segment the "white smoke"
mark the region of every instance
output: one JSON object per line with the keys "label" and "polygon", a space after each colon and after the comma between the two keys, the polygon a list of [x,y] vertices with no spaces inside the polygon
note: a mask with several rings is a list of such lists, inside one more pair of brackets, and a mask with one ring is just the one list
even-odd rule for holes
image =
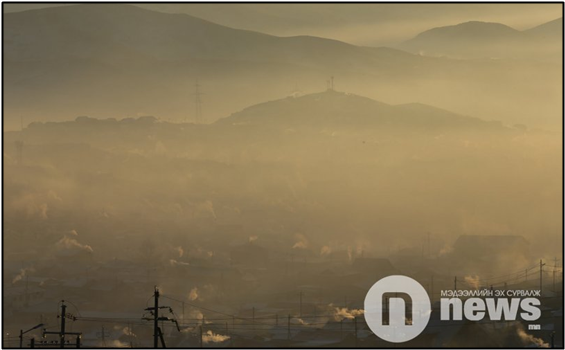
{"label": "white smoke", "polygon": [[203,259],[208,259],[214,256],[214,252],[203,248],[201,247],[196,247],[195,249],[191,249],[188,254],[189,257]]}
{"label": "white smoke", "polygon": [[190,311],[189,311],[186,316],[186,320],[196,320],[200,322],[201,321],[204,319],[204,316],[202,312],[198,310],[194,309]]}
{"label": "white smoke", "polygon": [[542,339],[534,337],[534,336],[527,333],[522,328],[518,328],[517,333],[518,336],[526,346],[527,347],[534,346],[540,348],[548,348],[550,347],[548,343],[544,342]]}
{"label": "white smoke", "polygon": [[137,337],[137,335],[133,333],[132,329],[129,327],[125,327],[122,329],[122,333],[127,336],[136,337]]}
{"label": "white smoke", "polygon": [[77,231],[73,229],[74,230],[70,230],[69,233],[69,235],[74,236],[78,236],[78,232]]}
{"label": "white smoke", "polygon": [[187,262],[181,262],[174,259],[170,259],[169,262],[170,265],[173,266],[188,266],[191,265]]}
{"label": "white smoke", "polygon": [[199,292],[197,287],[195,287],[191,289],[188,296],[189,300],[194,301],[198,299],[199,297]]}
{"label": "white smoke", "polygon": [[326,256],[330,254],[332,252],[332,248],[328,246],[323,246],[321,249],[320,255],[322,256]]}
{"label": "white smoke", "polygon": [[445,246],[441,248],[438,255],[441,256],[448,254],[449,254],[453,251],[453,247],[450,245],[443,245]]}
{"label": "white smoke", "polygon": [[29,272],[33,272],[36,271],[32,268],[23,268],[22,270],[21,268],[19,274],[14,277],[12,281],[12,284],[14,284],[19,281],[23,279]]}
{"label": "white smoke", "polygon": [[251,243],[257,240],[258,238],[258,236],[254,235],[252,236],[250,236],[249,239],[249,243]]}
{"label": "white smoke", "polygon": [[11,202],[10,207],[21,212],[25,212],[28,217],[37,217],[43,220],[48,219],[49,204],[56,204],[62,200],[54,191],[50,190],[42,193],[30,193],[20,196]]}
{"label": "white smoke", "polygon": [[47,215],[48,209],[48,205],[45,203],[43,203],[39,205],[39,215],[43,220],[48,219],[48,213]]}
{"label": "white smoke", "polygon": [[113,340],[109,342],[107,342],[104,344],[103,345],[104,347],[115,348],[130,348],[130,344],[128,343],[123,342],[119,340]]}
{"label": "white smoke", "polygon": [[305,249],[308,247],[309,243],[308,239],[302,234],[298,233],[294,235],[295,239],[295,243],[292,248],[295,249]]}
{"label": "white smoke", "polygon": [[218,334],[215,333],[210,330],[207,331],[207,332],[202,335],[202,339],[203,343],[220,343],[230,339],[230,337],[226,335],[222,335]]}
{"label": "white smoke", "polygon": [[348,259],[350,263],[353,259],[353,251],[351,247],[348,247],[347,249]]}
{"label": "white smoke", "polygon": [[336,307],[332,304],[329,305],[333,312],[333,316],[336,321],[340,321],[344,319],[353,319],[364,314],[364,310],[362,309],[350,309],[346,307],[342,308],[338,307]]}
{"label": "white smoke", "polygon": [[480,285],[480,281],[479,276],[466,276],[465,275],[464,280],[468,285],[470,287],[475,289],[479,289]]}
{"label": "white smoke", "polygon": [[80,250],[86,251],[92,254],[93,250],[89,245],[86,245],[79,243],[76,239],[68,237],[69,236],[64,236],[63,238],[56,243],[56,247],[61,250],[73,250],[71,249]]}
{"label": "white smoke", "polygon": [[302,325],[306,326],[310,324],[303,319],[301,318],[292,318],[292,319],[291,323],[296,324]]}
{"label": "white smoke", "polygon": [[178,256],[179,258],[183,257],[184,253],[184,249],[180,246],[176,247],[174,249],[178,254]]}

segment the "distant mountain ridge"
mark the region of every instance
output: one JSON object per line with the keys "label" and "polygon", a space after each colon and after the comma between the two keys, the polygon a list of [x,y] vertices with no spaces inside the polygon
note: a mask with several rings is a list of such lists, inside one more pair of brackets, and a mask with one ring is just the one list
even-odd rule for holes
{"label": "distant mountain ridge", "polygon": [[[240,107],[280,94],[261,85],[274,85],[265,79],[285,81],[289,89],[296,83],[296,77],[322,84],[330,74],[351,75],[389,74],[418,72],[422,67],[435,62],[396,49],[359,47],[334,40],[306,36],[292,37],[278,37],[250,31],[229,28],[184,14],[160,13],[131,5],[99,3],[57,7],[4,14],[4,47],[5,110],[11,115],[23,114],[27,120],[58,119],[62,116],[91,115],[171,115],[178,120],[184,119],[195,79],[200,79],[212,85],[217,96],[222,96],[224,104],[207,105],[208,114],[223,115],[233,110],[230,103]],[[30,111],[29,99],[34,99],[34,110]]]}
{"label": "distant mountain ridge", "polygon": [[[4,70],[4,127],[13,130],[19,129],[21,115],[26,125],[34,121],[73,120],[78,114],[99,118],[114,117],[118,118],[151,115],[177,122],[194,120],[194,83],[200,81],[205,122],[209,123],[247,106],[288,94],[296,89],[308,92],[321,90],[330,76],[336,76],[337,88],[396,103],[419,101],[451,110],[517,123],[531,124],[531,115],[544,111],[536,120],[553,120],[557,110],[553,87],[561,83],[552,66],[526,62],[508,62],[460,60],[421,56],[392,48],[361,47],[334,40],[308,36],[280,37],[244,30],[233,29],[184,14],[162,13],[124,4],[80,4],[4,14],[3,38]],[[516,105],[516,99],[524,100],[532,96],[532,78],[544,83],[536,89],[535,99]],[[485,76],[492,80],[485,89]],[[470,102],[468,96],[480,102]]]}
{"label": "distant mountain ridge", "polygon": [[562,38],[563,24],[563,18],[559,18],[552,21],[548,22],[527,30],[524,32],[538,39],[553,39],[556,37],[558,39]]}
{"label": "distant mountain ridge", "polygon": [[82,4],[5,14],[5,36],[4,49],[7,60],[26,61],[64,59],[156,59],[166,61],[180,61],[190,59],[225,59],[255,62],[267,61],[303,64],[348,61],[354,59],[372,63],[376,57],[376,49],[359,47],[335,40],[308,36],[278,37],[257,32],[230,28],[185,14],[173,14],[157,12],[126,4]]}
{"label": "distant mountain ridge", "polygon": [[[562,36],[562,17],[555,20],[525,31],[520,31],[500,23],[472,21],[449,26],[439,27],[430,29],[403,43],[399,47],[410,52],[428,55],[457,57],[458,58],[526,58],[536,54],[538,59],[551,54],[558,49]],[[545,45],[552,45],[546,48]]]}

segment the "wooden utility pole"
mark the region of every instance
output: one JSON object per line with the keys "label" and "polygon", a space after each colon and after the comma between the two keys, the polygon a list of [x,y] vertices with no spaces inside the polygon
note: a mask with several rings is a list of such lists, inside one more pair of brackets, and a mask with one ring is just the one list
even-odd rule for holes
{"label": "wooden utility pole", "polygon": [[291,332],[290,328],[291,324],[291,316],[289,313],[288,317],[287,330],[287,339],[290,340],[291,336]]}
{"label": "wooden utility pole", "polygon": [[540,259],[540,297],[542,294],[542,281],[543,271],[543,267],[545,264],[546,263],[542,263],[542,259]]}
{"label": "wooden utility pole", "polygon": [[357,317],[354,317],[353,322],[354,320],[354,334],[355,346],[357,349],[358,345],[358,334],[357,321]]}
{"label": "wooden utility pole", "polygon": [[[59,344],[60,348],[65,348],[65,335],[77,335],[77,346],[81,347],[80,346],[80,338],[83,334],[80,332],[66,332],[66,321],[67,317],[66,306],[63,299],[61,302],[62,303],[61,308],[61,312],[60,319],[61,317],[60,332],[53,332],[43,331],[43,336],[50,334],[59,336]],[[74,319],[74,316],[70,315],[71,319]]]}
{"label": "wooden utility pole", "polygon": [[202,326],[199,326],[199,330],[200,342],[200,346],[202,349],[203,345],[203,331]]}
{"label": "wooden utility pole", "polygon": [[105,330],[103,325],[101,328],[101,336],[102,342],[104,345],[105,346],[106,346],[105,337]]}
{"label": "wooden utility pole", "polygon": [[454,290],[457,290],[457,276],[455,276],[454,281]]}
{"label": "wooden utility pole", "polygon": [[434,296],[434,277],[432,273],[431,277],[431,281],[430,285],[431,283],[430,290],[430,298],[433,304]]}
{"label": "wooden utility pole", "polygon": [[60,338],[60,347],[63,348],[64,348],[65,335],[66,317],[66,306],[63,301],[61,308],[61,319]]}
{"label": "wooden utility pole", "polygon": [[552,275],[553,273],[553,288],[552,288],[554,292],[556,291],[555,284],[555,272],[556,272],[554,268]]}
{"label": "wooden utility pole", "polygon": [[431,257],[431,245],[430,234],[431,236],[430,232],[427,232],[427,244],[428,248],[427,246],[428,253],[427,251],[428,259],[432,258]]}
{"label": "wooden utility pole", "polygon": [[302,291],[300,291],[299,296],[300,300],[299,309],[299,317],[302,317],[302,298],[303,294]]}
{"label": "wooden utility pole", "polygon": [[153,338],[154,342],[153,344],[153,348],[158,348],[159,340],[161,340],[162,346],[165,347],[164,337],[160,328],[158,324],[159,321],[169,321],[175,323],[178,331],[180,332],[180,328],[177,320],[173,318],[166,317],[159,317],[159,309],[168,309],[170,313],[174,314],[172,310],[169,306],[159,306],[159,301],[160,293],[157,287],[155,287],[154,296],[154,306],[145,309],[145,311],[151,312],[154,318],[143,318],[146,320],[151,320],[154,322],[153,325],[154,331]]}
{"label": "wooden utility pole", "polygon": [[201,124],[202,122],[202,102],[201,97],[203,94],[200,90],[200,85],[198,81],[199,80],[196,80],[195,87],[195,91],[193,94],[194,98],[195,110],[195,120],[196,124]]}
{"label": "wooden utility pole", "polygon": [[27,333],[43,326],[45,325],[42,323],[41,323],[28,330],[24,331],[23,330],[23,329],[20,330],[19,341],[19,347],[22,348],[23,346],[23,335]]}
{"label": "wooden utility pole", "polygon": [[159,291],[157,287],[155,287],[154,298],[154,342],[153,346],[154,348],[158,348],[159,329],[158,325],[158,321],[159,315],[158,317],[159,307]]}

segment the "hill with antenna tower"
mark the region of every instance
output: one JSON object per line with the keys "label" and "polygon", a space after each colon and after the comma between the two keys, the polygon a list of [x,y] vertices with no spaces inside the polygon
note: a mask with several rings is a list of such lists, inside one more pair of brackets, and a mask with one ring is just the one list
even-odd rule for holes
{"label": "hill with antenna tower", "polygon": [[346,128],[397,128],[412,129],[416,128],[432,130],[446,128],[495,129],[503,127],[499,122],[491,122],[472,117],[464,116],[448,111],[420,103],[414,103],[398,105],[392,105],[354,94],[334,90],[334,78],[330,77],[326,91],[298,96],[292,96],[251,106],[218,121],[219,125],[259,125],[275,127],[289,127],[308,126],[322,128],[330,126],[340,126]]}

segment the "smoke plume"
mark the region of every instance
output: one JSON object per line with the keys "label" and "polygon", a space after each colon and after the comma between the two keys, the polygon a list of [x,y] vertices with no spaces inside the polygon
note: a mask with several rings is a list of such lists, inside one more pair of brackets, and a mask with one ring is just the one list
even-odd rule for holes
{"label": "smoke plume", "polygon": [[194,301],[198,299],[199,298],[199,294],[198,289],[199,288],[195,287],[191,289],[188,296],[189,300]]}
{"label": "smoke plume", "polygon": [[364,314],[364,310],[362,309],[350,309],[346,307],[342,308],[338,307],[336,307],[332,304],[328,305],[333,309],[333,316],[336,321],[340,321],[344,319],[353,319]]}
{"label": "smoke plume", "polygon": [[69,236],[64,236],[63,238],[56,243],[56,247],[61,250],[82,250],[91,253],[93,252],[93,250],[89,245],[85,245],[78,242],[76,239],[68,237]]}
{"label": "smoke plume", "polygon": [[36,271],[32,268],[21,268],[19,274],[14,277],[12,281],[12,284],[14,284],[19,281],[23,279],[29,272],[33,272]]}
{"label": "smoke plume", "polygon": [[302,234],[298,233],[294,235],[295,239],[295,243],[292,248],[295,249],[305,249],[308,247],[309,243],[308,239]]}
{"label": "smoke plume", "polygon": [[480,285],[480,281],[479,276],[466,276],[465,275],[464,280],[468,285],[470,287],[474,289],[479,289]]}
{"label": "smoke plume", "polygon": [[549,348],[549,344],[543,341],[542,339],[534,337],[534,336],[527,333],[526,333],[524,329],[520,327],[520,328],[517,329],[517,334],[520,339],[524,344],[527,348],[532,346],[540,348]]}
{"label": "smoke plume", "polygon": [[230,337],[225,335],[216,334],[210,330],[209,330],[204,334],[202,335],[202,339],[203,343],[220,343],[230,339]]}

